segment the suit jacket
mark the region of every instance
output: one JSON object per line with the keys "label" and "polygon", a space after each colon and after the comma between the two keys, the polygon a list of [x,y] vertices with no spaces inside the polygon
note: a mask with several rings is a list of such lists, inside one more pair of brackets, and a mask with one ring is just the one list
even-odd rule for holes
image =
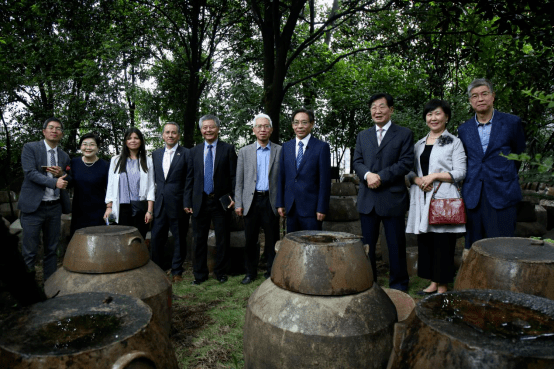
{"label": "suit jacket", "polygon": [[163,168],[163,160],[165,147],[156,150],[152,153],[152,157],[154,170],[154,181],[156,187],[154,209],[154,216],[159,217],[163,205],[168,215],[173,218],[181,217],[184,213],[184,193],[190,152],[189,149],[179,145],[173,155],[173,159],[169,168],[167,179],[164,175]]}
{"label": "suit jacket", "polygon": [[[236,175],[235,202],[235,208],[243,208],[243,214],[247,215],[254,197],[254,193],[256,189],[257,171],[257,141],[241,149],[238,154],[238,158]],[[272,142],[271,141],[268,174],[270,202],[274,214],[277,215],[276,203],[277,189],[279,170],[279,160],[282,147]]]}
{"label": "suit jacket", "polygon": [[[236,183],[236,172],[237,156],[233,146],[218,139],[214,161],[213,182],[214,180],[214,194],[218,199],[228,193],[234,198],[234,191]],[[190,150],[189,163],[187,170],[187,176],[185,188],[184,201],[185,208],[193,208],[193,216],[198,216],[202,205],[204,181],[204,141]]]}
{"label": "suit jacket", "polygon": [[[451,142],[447,144],[439,144],[439,140],[436,141],[431,150],[429,161],[429,174],[446,172],[450,173],[455,183],[443,182],[436,194],[436,198],[440,199],[453,198],[458,198],[460,195],[457,189],[457,184],[465,178],[467,169],[467,158],[461,140],[445,130],[441,137],[446,138],[450,138]],[[421,166],[420,158],[426,146],[426,141],[429,135],[427,135],[414,145],[415,158],[414,169],[406,177],[411,184],[410,189],[410,203],[409,214],[407,223],[406,232],[417,234],[429,232],[441,232],[460,233],[465,232],[465,225],[429,225],[429,211],[432,192],[425,192],[412,182],[415,177],[423,177]],[[433,185],[435,189],[441,182],[435,181]]]}
{"label": "suit jacket", "polygon": [[[368,214],[374,209],[379,216],[390,217],[405,215],[408,205],[408,193],[405,183],[405,175],[409,173],[413,166],[414,160],[414,153],[413,134],[411,130],[392,123],[389,130],[385,134],[380,146],[378,145],[375,126],[360,132],[357,137],[353,162],[355,171],[360,179],[357,207],[359,213]],[[379,175],[381,179],[381,185],[375,189],[370,189],[363,177],[368,171]]]}
{"label": "suit jacket", "polygon": [[302,217],[316,217],[316,213],[328,214],[329,207],[331,181],[330,168],[330,149],[329,144],[318,139],[312,135],[306,146],[302,161],[298,169],[296,167],[296,138],[284,143],[280,155],[280,163],[278,185],[276,201],[276,207],[284,207],[288,214],[292,207],[296,203],[296,212]]}
{"label": "suit jacket", "polygon": [[468,120],[458,128],[458,133],[467,153],[468,161],[468,170],[463,189],[463,197],[467,208],[472,209],[478,205],[483,186],[486,192],[489,203],[496,209],[502,209],[514,205],[522,199],[516,162],[500,156],[500,152],[506,155],[511,153],[520,154],[526,149],[525,137],[520,118],[514,115],[503,113],[495,110],[490,135],[489,144],[485,153],[483,152],[475,118]]}
{"label": "suit jacket", "polygon": [[[21,161],[24,173],[24,178],[18,203],[18,207],[22,212],[29,213],[35,212],[38,208],[42,200],[44,193],[46,187],[56,189],[57,178],[48,177],[45,171],[40,167],[48,165],[47,156],[44,140],[28,143],[24,145],[21,156]],[[71,212],[71,205],[69,196],[66,190],[60,188],[60,197],[63,213],[67,214]],[[70,157],[58,146],[57,150],[58,160],[58,164],[64,171],[70,163]],[[69,175],[64,180],[71,181]]]}

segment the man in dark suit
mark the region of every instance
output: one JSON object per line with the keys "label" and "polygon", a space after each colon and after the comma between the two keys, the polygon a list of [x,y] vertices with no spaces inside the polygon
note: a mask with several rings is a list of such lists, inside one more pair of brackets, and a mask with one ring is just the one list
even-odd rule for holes
{"label": "man in dark suit", "polygon": [[[207,265],[207,243],[211,221],[213,221],[216,240],[216,254],[214,272],[216,279],[222,283],[227,282],[228,254],[230,239],[230,232],[231,212],[234,208],[234,194],[237,156],[233,146],[218,139],[220,124],[219,118],[213,115],[206,115],[200,119],[199,126],[205,141],[191,149],[185,189],[185,212],[193,214],[193,226],[195,238],[195,253],[193,269],[195,279],[191,284],[199,285],[208,279],[209,271]],[[223,203],[229,204],[223,209]]]}
{"label": "man in dark suit", "polygon": [[464,145],[468,159],[467,173],[462,191],[467,211],[466,237],[464,255],[468,252],[474,242],[483,238],[504,237],[513,237],[515,233],[516,217],[516,205],[522,198],[518,175],[518,164],[501,156],[500,153],[507,155],[511,153],[519,154],[523,152],[526,146],[524,133],[520,117],[496,111],[493,106],[495,95],[491,82],[485,79],[476,79],[468,87],[469,101],[476,114],[458,128],[459,137]]}
{"label": "man in dark suit", "polygon": [[57,270],[57,249],[61,227],[61,213],[67,214],[71,212],[70,200],[66,190],[69,178],[65,171],[69,167],[70,157],[58,146],[63,136],[63,126],[58,118],[48,118],[43,125],[44,140],[25,144],[22,151],[21,160],[24,176],[18,207],[21,211],[20,221],[23,229],[22,254],[28,268],[34,272],[34,269],[41,229],[43,233],[44,255],[44,282]]}
{"label": "man in dark suit", "polygon": [[275,244],[279,237],[279,217],[275,206],[276,202],[277,184],[279,169],[279,162],[281,146],[269,141],[270,136],[273,130],[270,117],[264,114],[258,114],[253,121],[253,131],[257,139],[254,143],[243,148],[239,151],[237,168],[235,197],[236,195],[235,211],[238,216],[244,216],[246,245],[245,246],[246,267],[247,273],[241,284],[248,284],[257,278],[257,268],[260,256],[260,252],[257,245],[260,227],[264,229],[265,241],[264,251],[267,258],[267,270],[263,277],[269,278],[272,266],[275,255]]}
{"label": "man in dark suit", "polygon": [[286,225],[288,233],[303,230],[321,230],[323,221],[329,208],[331,180],[330,171],[330,149],[329,144],[318,139],[311,135],[315,120],[313,111],[301,108],[294,111],[292,115],[292,126],[297,138],[284,143],[281,151],[279,176],[276,201],[276,206],[281,217],[287,217]]}
{"label": "man in dark suit", "polygon": [[186,239],[189,222],[189,216],[184,210],[184,193],[189,157],[189,149],[178,145],[180,137],[180,129],[177,124],[172,122],[164,125],[162,137],[165,143],[165,147],[154,151],[152,155],[154,170],[154,178],[156,186],[156,194],[154,206],[154,216],[151,236],[151,259],[162,268],[166,268],[163,258],[169,229],[174,237],[174,250],[171,265],[172,282],[182,282],[183,265],[186,255]]}
{"label": "man in dark suit", "polygon": [[389,284],[392,289],[407,291],[409,282],[406,259],[405,214],[409,205],[408,193],[404,178],[414,165],[414,150],[413,133],[408,129],[392,123],[391,118],[394,109],[392,96],[382,93],[371,96],[369,103],[374,126],[359,133],[357,138],[353,162],[355,171],[360,179],[360,185],[357,204],[363,234],[364,244],[369,244],[370,250],[369,254],[375,282],[377,277],[376,271],[375,250],[379,234],[380,223],[383,223],[389,252],[390,270]]}

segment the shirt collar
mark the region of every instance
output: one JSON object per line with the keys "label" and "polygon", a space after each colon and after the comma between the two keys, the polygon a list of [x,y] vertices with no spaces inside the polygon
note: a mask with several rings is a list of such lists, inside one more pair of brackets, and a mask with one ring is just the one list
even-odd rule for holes
{"label": "shirt collar", "polygon": [[[385,125],[381,128],[385,130],[385,132],[389,130],[390,126],[392,125],[392,121],[390,120],[389,120],[386,125]],[[376,125],[375,124],[375,129],[377,130],[381,129]]]}
{"label": "shirt collar", "polygon": [[174,147],[173,145],[173,148],[169,149],[166,144],[165,148],[165,152],[167,152],[171,151],[176,152],[177,149],[179,145],[177,143]]}
{"label": "shirt collar", "polygon": [[[490,120],[487,122],[483,124],[486,124],[491,123],[492,125],[493,121],[494,115],[495,110],[493,108],[493,113]],[[474,117],[475,119],[476,124],[478,127],[480,123],[477,118],[477,114],[476,113]]]}
{"label": "shirt collar", "polygon": [[44,143],[47,151],[50,151],[48,150],[53,149],[57,154],[57,146],[53,148],[50,147],[46,141],[47,140],[43,140]]}
{"label": "shirt collar", "polygon": [[258,141],[256,141],[256,149],[258,149],[263,148],[262,151],[263,149],[264,151],[266,147],[267,149],[271,149],[271,141],[269,141],[265,148],[260,145]]}
{"label": "shirt collar", "polygon": [[208,144],[205,140],[204,143],[204,148],[207,149],[208,145],[213,145],[213,149],[214,148],[217,146],[218,140],[217,138],[212,144]]}
{"label": "shirt collar", "polygon": [[301,140],[298,139],[298,137],[295,137],[296,141],[296,145],[298,145],[298,142],[301,141],[303,142],[304,146],[307,146],[308,143],[310,138],[311,138],[311,133],[308,134],[308,135]]}

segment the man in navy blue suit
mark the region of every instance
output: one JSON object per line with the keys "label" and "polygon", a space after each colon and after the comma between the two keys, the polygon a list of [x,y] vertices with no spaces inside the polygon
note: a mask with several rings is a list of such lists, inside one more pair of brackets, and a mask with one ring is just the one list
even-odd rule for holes
{"label": "man in navy blue suit", "polygon": [[279,215],[287,218],[286,225],[288,233],[303,230],[321,230],[323,221],[329,208],[331,179],[330,174],[330,149],[329,144],[318,139],[311,135],[315,120],[313,111],[303,108],[294,111],[292,115],[292,126],[297,138],[284,143],[280,155],[280,168],[277,192],[276,205]]}
{"label": "man in navy blue suit", "polygon": [[391,120],[394,102],[391,95],[383,93],[372,95],[369,102],[374,126],[359,133],[357,138],[353,162],[355,171],[361,180],[358,197],[357,206],[359,212],[364,244],[369,244],[370,249],[369,256],[373,271],[374,280],[377,280],[375,255],[376,243],[379,236],[379,226],[383,223],[389,253],[390,269],[389,286],[393,289],[407,291],[409,282],[406,259],[405,214],[409,205],[409,197],[404,178],[412,168],[414,163],[414,150],[413,133],[408,129],[394,124]]}
{"label": "man in navy blue suit", "polygon": [[151,260],[164,269],[168,268],[164,259],[164,251],[168,237],[169,229],[174,237],[174,250],[171,265],[172,282],[182,282],[183,265],[186,255],[186,239],[189,222],[189,216],[184,210],[184,191],[187,173],[187,166],[189,159],[189,149],[179,146],[180,132],[179,126],[175,123],[170,122],[164,125],[162,137],[165,143],[165,147],[155,150],[152,154],[156,187],[156,194],[154,208],[154,215],[151,238]]}
{"label": "man in navy blue suit", "polygon": [[511,237],[515,236],[516,214],[516,205],[522,198],[518,175],[518,164],[501,156],[500,153],[507,155],[511,153],[519,154],[523,152],[526,146],[524,133],[520,117],[494,110],[495,95],[491,82],[485,79],[476,79],[468,87],[469,101],[476,114],[458,128],[459,137],[464,145],[468,160],[467,173],[464,183],[462,192],[467,210],[466,238],[464,256],[468,251],[474,242],[484,238],[503,237]]}

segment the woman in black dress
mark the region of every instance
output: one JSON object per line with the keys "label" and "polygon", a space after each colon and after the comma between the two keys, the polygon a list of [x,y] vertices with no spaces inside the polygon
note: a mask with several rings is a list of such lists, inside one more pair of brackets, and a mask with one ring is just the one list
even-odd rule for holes
{"label": "woman in black dress", "polygon": [[105,198],[108,179],[108,174],[109,164],[98,157],[99,145],[99,139],[97,135],[93,133],[87,133],[80,138],[80,149],[83,155],[81,157],[73,158],[70,165],[74,191],[72,206],[71,235],[78,229],[85,227],[104,225],[105,223],[103,219],[105,208],[104,200]]}

